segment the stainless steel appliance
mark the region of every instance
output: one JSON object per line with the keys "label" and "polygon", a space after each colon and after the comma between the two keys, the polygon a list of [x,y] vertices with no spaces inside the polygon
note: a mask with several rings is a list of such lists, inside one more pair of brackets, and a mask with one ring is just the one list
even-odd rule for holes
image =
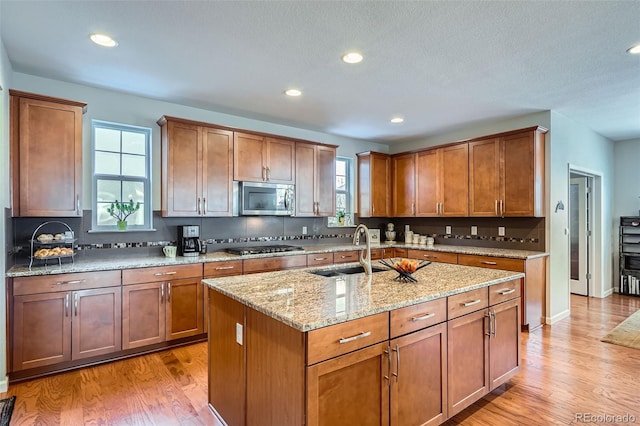
{"label": "stainless steel appliance", "polygon": [[225,250],[229,253],[240,255],[256,254],[271,253],[293,251],[298,251],[305,250],[301,247],[294,246],[288,245],[268,245],[266,246],[254,246],[240,247],[228,248]]}
{"label": "stainless steel appliance", "polygon": [[267,215],[290,216],[294,214],[294,185],[254,182],[241,182],[239,192],[239,215]]}
{"label": "stainless steel appliance", "polygon": [[201,249],[201,244],[199,236],[199,225],[180,225],[178,228],[178,240],[177,238],[178,255],[188,257],[199,256]]}

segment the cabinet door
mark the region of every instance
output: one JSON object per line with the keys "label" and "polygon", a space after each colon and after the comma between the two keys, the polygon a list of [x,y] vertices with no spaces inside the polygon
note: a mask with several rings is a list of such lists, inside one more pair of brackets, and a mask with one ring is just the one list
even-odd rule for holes
{"label": "cabinet door", "polygon": [[513,299],[513,300],[496,305],[490,308],[492,315],[491,321],[493,321],[492,330],[492,334],[489,340],[491,391],[507,381],[520,371],[520,306],[519,299]]}
{"label": "cabinet door", "polygon": [[441,175],[440,150],[428,150],[416,154],[416,216],[427,217],[439,215],[438,203],[441,202],[442,197],[440,193]]}
{"label": "cabinet door", "polygon": [[469,191],[468,170],[468,143],[463,143],[440,149],[442,153],[441,161],[442,181],[441,192],[442,198],[441,215],[457,217],[464,216],[468,216],[469,209],[468,207],[469,203],[468,196]]}
{"label": "cabinet door", "polygon": [[315,216],[315,164],[316,152],[314,144],[296,143],[296,156],[295,158],[296,168],[295,172],[296,182],[295,192],[296,206],[295,216]]}
{"label": "cabinet door", "polygon": [[232,186],[233,182],[233,132],[211,128],[202,127],[202,197],[202,215],[207,216],[231,216],[233,212]]}
{"label": "cabinet door", "polygon": [[498,204],[502,198],[500,189],[501,185],[500,176],[500,149],[501,145],[499,139],[488,139],[469,143],[469,200],[470,216],[498,216],[500,211]]}
{"label": "cabinet door", "polygon": [[170,281],[166,283],[166,340],[169,340],[201,334],[204,332],[203,325],[203,286],[200,278],[196,278]]}
{"label": "cabinet door", "polygon": [[82,107],[32,99],[20,98],[19,105],[19,153],[15,153],[19,158],[19,198],[19,216],[41,216],[56,217],[81,216],[82,174]]}
{"label": "cabinet door", "polygon": [[122,319],[121,286],[97,289],[77,291],[72,292],[73,311],[72,322],[72,359],[79,359],[121,351],[122,344],[121,332],[122,328]]}
{"label": "cabinet door", "polygon": [[201,208],[202,186],[201,142],[202,134],[199,126],[179,122],[167,121],[166,130],[163,129],[163,156],[162,184],[163,188],[162,195],[162,216],[199,216]]}
{"label": "cabinet door", "polygon": [[389,366],[390,362],[387,343],[380,343],[375,345],[313,365],[307,368],[307,426],[329,425],[389,425]]}
{"label": "cabinet door", "polygon": [[[392,355],[391,412],[391,424],[412,426],[417,425],[439,425],[447,419],[447,325],[443,323],[417,332],[409,334],[391,341]],[[393,372],[398,375],[393,377]]]}
{"label": "cabinet door", "polygon": [[266,176],[268,181],[274,183],[295,184],[295,142],[287,140],[272,138],[266,138],[266,145],[267,167]]}
{"label": "cabinet door", "polygon": [[415,154],[405,154],[392,157],[393,207],[393,216],[415,216]]}
{"label": "cabinet door", "polygon": [[316,148],[317,152],[316,157],[316,169],[315,198],[317,203],[316,212],[316,216],[335,216],[336,212],[335,206],[336,194],[335,196],[336,180],[335,174],[336,162],[336,148],[318,145]]}
{"label": "cabinet door", "polygon": [[371,159],[371,212],[373,217],[387,217],[391,216],[391,196],[390,192],[391,172],[391,163],[390,158],[386,155],[376,154],[372,154]]}
{"label": "cabinet door", "polygon": [[71,292],[56,292],[50,293],[17,296],[13,297],[14,313],[12,330],[13,348],[13,366],[12,371],[16,371],[49,365],[71,360],[71,319],[70,306]]}
{"label": "cabinet door", "polygon": [[[504,193],[503,197],[504,203],[503,216],[534,216],[536,212],[534,210],[534,200],[536,200],[536,184],[534,138],[534,132],[525,132],[527,133],[513,135],[503,138],[504,178]],[[538,178],[542,180],[543,176]]]}
{"label": "cabinet door", "polygon": [[233,152],[234,166],[234,180],[241,181],[249,181],[260,182],[266,180],[266,147],[264,141],[264,137],[251,134],[234,132],[234,148]]}
{"label": "cabinet door", "polygon": [[123,286],[123,330],[122,334],[123,342],[123,349],[129,349],[162,342],[165,340],[165,328],[164,283],[156,283],[139,284]]}
{"label": "cabinet door", "polygon": [[489,392],[489,356],[488,339],[486,335],[487,308],[457,318],[448,322],[448,398],[448,416],[451,417],[458,413]]}

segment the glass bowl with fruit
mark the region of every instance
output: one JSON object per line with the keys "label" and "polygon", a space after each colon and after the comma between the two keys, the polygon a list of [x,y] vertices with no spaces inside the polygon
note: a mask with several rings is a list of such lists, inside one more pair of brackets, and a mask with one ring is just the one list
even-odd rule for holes
{"label": "glass bowl with fruit", "polygon": [[413,259],[408,259],[405,258],[401,259],[383,259],[378,261],[385,266],[396,271],[399,275],[393,279],[396,281],[417,283],[419,281],[412,275],[418,270],[430,264],[430,261],[424,261]]}

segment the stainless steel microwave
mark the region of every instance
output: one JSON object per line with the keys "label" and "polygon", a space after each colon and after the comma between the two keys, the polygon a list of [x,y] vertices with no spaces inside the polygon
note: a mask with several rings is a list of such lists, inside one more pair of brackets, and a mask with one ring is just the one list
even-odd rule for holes
{"label": "stainless steel microwave", "polygon": [[292,216],[294,213],[294,185],[279,184],[258,182],[240,182],[238,211],[240,215],[265,215]]}

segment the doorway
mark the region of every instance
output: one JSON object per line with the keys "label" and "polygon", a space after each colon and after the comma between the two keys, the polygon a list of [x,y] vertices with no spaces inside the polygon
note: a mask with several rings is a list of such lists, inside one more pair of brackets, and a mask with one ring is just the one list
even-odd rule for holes
{"label": "doorway", "polygon": [[591,250],[591,220],[590,197],[592,185],[592,178],[572,172],[570,176],[569,207],[570,262],[570,289],[571,293],[585,296],[589,296],[589,281],[591,277],[590,272],[589,254]]}

